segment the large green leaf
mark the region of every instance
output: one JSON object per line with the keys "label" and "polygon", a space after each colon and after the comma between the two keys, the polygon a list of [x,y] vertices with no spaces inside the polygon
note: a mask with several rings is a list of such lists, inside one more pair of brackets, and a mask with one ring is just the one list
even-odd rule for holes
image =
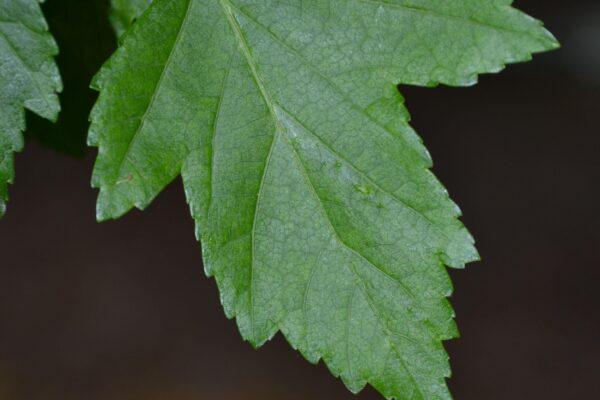
{"label": "large green leaf", "polygon": [[23,148],[23,138],[22,133],[25,128],[25,117],[24,112],[26,108],[47,119],[55,120],[60,110],[57,94],[61,89],[61,80],[53,56],[59,52],[54,40],[50,34],[39,5],[42,0],[0,0],[0,217],[5,209],[5,203],[8,197],[7,186],[14,178],[13,153]]}
{"label": "large green leaf", "polygon": [[206,272],[217,280],[226,314],[236,318],[243,337],[258,347],[279,331],[312,363],[320,359],[356,393],[368,382],[390,399],[449,399],[445,378],[451,374],[441,341],[458,335],[448,300],[453,288],[444,265],[459,268],[478,257],[470,235],[458,220],[460,211],[430,171],[431,159],[412,128],[395,84],[436,85],[473,85],[478,73],[499,71],[505,64],[529,59],[531,53],[557,47],[556,41],[538,22],[512,8],[505,0],[318,0],[300,1],[252,0],[156,0],[122,40],[122,46],[98,74],[93,86],[102,92],[92,114],[89,144],[100,147],[92,184],[100,189],[96,216],[101,220],[119,217],[133,207],[143,209],[171,181],[181,174],[202,247]]}

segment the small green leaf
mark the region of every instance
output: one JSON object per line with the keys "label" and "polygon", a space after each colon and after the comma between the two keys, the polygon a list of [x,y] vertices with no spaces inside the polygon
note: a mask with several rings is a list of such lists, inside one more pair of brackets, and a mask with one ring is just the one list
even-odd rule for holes
{"label": "small green leaf", "polygon": [[92,184],[100,189],[96,216],[101,220],[119,217],[133,207],[144,209],[170,181],[181,175],[202,246],[206,272],[217,280],[226,314],[236,318],[242,337],[259,347],[279,331],[312,363],[322,358],[335,376],[340,376],[351,391],[358,392],[369,382],[387,398],[408,399],[450,399],[445,380],[451,373],[441,341],[458,335],[448,297],[453,289],[444,264],[457,269],[478,258],[471,236],[459,221],[460,211],[430,171],[430,156],[408,123],[408,114],[395,85],[473,84],[480,73],[500,71],[506,63],[528,60],[532,53],[557,47],[557,43],[540,23],[510,7],[507,0],[313,0],[307,1],[243,0],[155,0],[123,39],[119,50],[102,69],[92,84],[102,93],[92,113],[89,144],[100,147]]}
{"label": "small green leaf", "polygon": [[56,44],[49,32],[39,4],[42,0],[0,0],[0,216],[4,213],[8,197],[7,186],[14,178],[13,153],[22,150],[24,143],[22,134],[25,128],[25,108],[48,120],[55,120],[60,110],[57,94],[62,88],[59,73],[53,58],[58,52]]}

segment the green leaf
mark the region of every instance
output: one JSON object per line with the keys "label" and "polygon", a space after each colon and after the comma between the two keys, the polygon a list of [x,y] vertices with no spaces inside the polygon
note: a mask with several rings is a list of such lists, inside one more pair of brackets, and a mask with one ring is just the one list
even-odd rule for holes
{"label": "green leaf", "polygon": [[395,84],[434,85],[470,85],[479,73],[499,71],[507,63],[530,59],[530,53],[556,48],[557,42],[539,23],[509,6],[509,1],[455,0],[317,0],[290,2],[263,0],[156,0],[123,39],[121,47],[98,74],[93,84],[101,93],[92,113],[89,144],[100,147],[92,182],[100,191],[96,215],[101,220],[119,217],[133,207],[144,209],[170,181],[181,175],[202,246],[206,273],[216,278],[227,317],[236,317],[242,337],[258,347],[279,331],[312,363],[322,358],[335,376],[339,376],[354,393],[369,383],[389,399],[450,399],[445,380],[451,373],[441,341],[458,335],[448,299],[453,289],[444,264],[457,269],[478,258],[472,238],[458,219],[460,211],[430,171],[431,158],[408,123],[409,118]]}
{"label": "green leaf", "polygon": [[142,13],[148,7],[152,0],[111,0],[111,6],[110,19],[117,36],[120,37],[129,27]]}
{"label": "green leaf", "polygon": [[22,150],[24,143],[22,132],[25,128],[25,108],[48,120],[55,120],[60,110],[57,94],[62,88],[59,73],[53,58],[59,51],[54,40],[50,34],[39,5],[42,0],[0,0],[0,216],[4,213],[8,197],[7,186],[14,178],[13,153]]}
{"label": "green leaf", "polygon": [[90,90],[89,83],[93,76],[115,49],[117,44],[113,34],[112,27],[107,18],[109,7],[105,0],[86,0],[84,8],[81,0],[55,0],[44,3],[42,8],[51,31],[60,49],[60,54],[55,58],[63,80],[63,89],[59,96],[61,111],[56,123],[46,120],[31,113],[27,113],[25,136],[26,140],[33,139],[52,149],[75,156],[81,157],[85,154],[87,131],[89,127],[89,113],[97,97],[97,92]]}

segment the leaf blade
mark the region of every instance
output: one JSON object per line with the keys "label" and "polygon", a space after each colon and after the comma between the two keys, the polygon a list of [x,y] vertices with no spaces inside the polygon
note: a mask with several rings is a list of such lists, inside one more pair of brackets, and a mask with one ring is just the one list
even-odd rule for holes
{"label": "leaf blade", "polygon": [[[458,219],[460,211],[430,171],[431,158],[410,126],[402,98],[395,90],[396,83],[465,85],[473,83],[475,74],[498,71],[505,63],[528,59],[531,53],[555,46],[541,25],[500,2],[488,2],[486,24],[481,25],[475,2],[350,1],[342,5],[328,1],[308,1],[302,7],[275,1],[155,1],[133,27],[96,82],[102,93],[93,113],[90,143],[101,147],[93,182],[100,190],[98,219],[116,218],[135,206],[142,209],[180,173],[202,245],[206,273],[217,280],[226,314],[236,318],[242,336],[257,348],[279,331],[313,363],[322,358],[335,375],[340,377],[353,392],[370,383],[388,398],[451,398],[444,381],[451,371],[441,341],[456,336],[454,313],[447,299],[453,289],[444,265],[459,268],[478,258],[472,238]],[[112,112],[112,101],[137,102],[132,112]],[[416,3],[444,8],[438,14],[413,8]],[[147,71],[143,81],[135,76],[141,70]],[[503,30],[491,24],[505,23]],[[165,24],[165,14],[174,21]]]}
{"label": "leaf blade", "polygon": [[61,91],[62,86],[58,70],[53,58],[58,52],[57,45],[48,31],[48,27],[41,11],[38,0],[12,0],[0,2],[0,56],[2,60],[0,64],[0,130],[0,218],[4,212],[8,195],[8,184],[12,183],[14,178],[14,152],[21,151],[24,144],[22,134],[25,128],[25,108],[49,120],[56,120],[60,109],[57,93]]}

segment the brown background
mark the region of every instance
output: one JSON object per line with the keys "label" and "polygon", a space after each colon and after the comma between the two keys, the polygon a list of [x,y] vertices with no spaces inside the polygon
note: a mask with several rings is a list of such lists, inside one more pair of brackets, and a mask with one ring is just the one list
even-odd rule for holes
{"label": "brown background", "polygon": [[[95,152],[90,150],[80,159],[40,146],[40,141],[73,153],[81,152],[87,118],[78,108],[89,108],[94,96],[86,88],[90,76],[114,45],[105,20],[94,16],[102,1],[49,0],[45,7],[63,50],[60,61],[64,73],[75,77],[65,82],[64,113],[58,129],[31,118],[27,151],[17,157],[17,178],[6,218],[0,222],[0,400],[161,400],[380,399],[371,388],[355,397],[321,365],[309,365],[279,337],[257,352],[241,340],[234,323],[225,319],[214,282],[203,275],[200,250],[178,180],[143,213],[133,212],[118,221],[99,224],[94,221],[95,191],[88,187]],[[600,201],[600,5],[593,1],[522,0],[515,4],[545,22],[565,46],[561,51],[536,57],[531,64],[512,66],[500,75],[485,76],[476,88],[403,89],[414,123],[434,157],[436,172],[465,213],[464,220],[477,240],[484,261],[452,274],[456,289],[453,300],[463,338],[447,343],[455,373],[449,383],[457,400],[534,399],[600,399],[599,371]],[[72,140],[56,140],[70,134]]]}

